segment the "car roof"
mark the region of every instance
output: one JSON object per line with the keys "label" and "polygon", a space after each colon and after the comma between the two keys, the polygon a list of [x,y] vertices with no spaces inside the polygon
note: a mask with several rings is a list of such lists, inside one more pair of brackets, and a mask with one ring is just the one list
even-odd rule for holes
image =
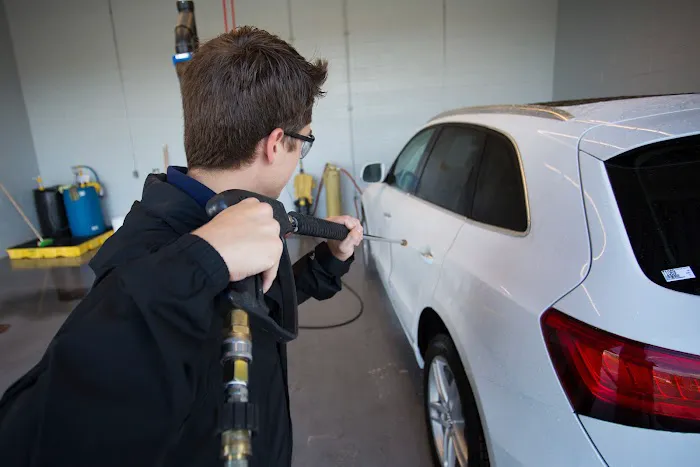
{"label": "car roof", "polygon": [[606,122],[612,122],[653,115],[700,107],[700,94],[695,93],[676,94],[645,96],[627,96],[547,102],[526,104],[475,106],[459,108],[441,113],[435,116],[431,120],[477,114],[506,114],[521,115],[565,121],[572,120],[594,120]]}
{"label": "car roof", "polygon": [[[512,135],[522,132],[524,128],[531,127],[541,133],[545,130],[557,132],[564,136],[581,140],[581,148],[604,160],[637,146],[658,140],[700,133],[700,93],[646,96],[628,96],[526,104],[467,107],[444,112],[430,119],[429,125],[440,123],[464,123],[483,124]],[[623,124],[633,120],[634,124]]]}

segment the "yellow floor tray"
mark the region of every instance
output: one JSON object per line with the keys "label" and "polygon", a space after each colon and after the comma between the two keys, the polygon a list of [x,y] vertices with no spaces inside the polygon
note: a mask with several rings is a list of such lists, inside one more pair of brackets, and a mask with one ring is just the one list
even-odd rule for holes
{"label": "yellow floor tray", "polygon": [[14,260],[23,259],[39,259],[70,258],[79,257],[92,250],[99,248],[114,232],[110,229],[102,234],[86,239],[64,239],[56,240],[53,245],[45,247],[36,247],[36,241],[32,241],[10,248],[6,250],[10,259]]}

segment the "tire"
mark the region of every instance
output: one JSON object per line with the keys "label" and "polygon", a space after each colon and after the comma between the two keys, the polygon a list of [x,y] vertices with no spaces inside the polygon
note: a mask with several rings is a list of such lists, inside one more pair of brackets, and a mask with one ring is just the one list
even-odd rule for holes
{"label": "tire", "polygon": [[[423,374],[424,406],[427,433],[434,465],[442,467],[490,467],[488,452],[479,415],[474,396],[454,344],[450,337],[444,334],[437,334],[429,344],[425,357],[425,365]],[[444,436],[439,435],[446,430],[453,430],[457,433],[449,437],[453,454],[445,465],[442,453],[444,449]],[[459,463],[455,445],[466,446],[460,450],[466,454],[467,461],[465,466]],[[443,386],[447,391],[438,391],[438,381],[435,376],[441,370]],[[441,392],[447,392],[448,402],[439,403]],[[460,423],[460,415],[464,423]]]}

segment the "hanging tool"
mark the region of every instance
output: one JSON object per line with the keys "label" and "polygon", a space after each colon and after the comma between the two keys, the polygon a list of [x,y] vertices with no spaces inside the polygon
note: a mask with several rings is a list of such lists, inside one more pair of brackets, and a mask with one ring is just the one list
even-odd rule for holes
{"label": "hanging tool", "polygon": [[177,24],[175,28],[175,53],[173,56],[173,63],[176,68],[176,72],[179,79],[180,79],[185,69],[187,64],[192,58],[199,46],[199,40],[196,26],[194,1],[177,0],[178,17]]}
{"label": "hanging tool", "polygon": [[313,192],[314,182],[313,177],[309,174],[305,173],[302,162],[300,160],[300,172],[295,176],[294,181],[295,199],[294,203],[297,208],[297,211],[303,214],[309,214],[314,201],[312,190]]}

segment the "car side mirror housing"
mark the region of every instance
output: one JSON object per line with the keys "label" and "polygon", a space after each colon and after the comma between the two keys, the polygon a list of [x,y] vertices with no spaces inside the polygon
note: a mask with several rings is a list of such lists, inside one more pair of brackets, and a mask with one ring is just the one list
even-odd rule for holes
{"label": "car side mirror housing", "polygon": [[378,183],[383,181],[385,177],[386,173],[386,169],[384,163],[372,163],[364,165],[362,172],[362,180],[367,183]]}

